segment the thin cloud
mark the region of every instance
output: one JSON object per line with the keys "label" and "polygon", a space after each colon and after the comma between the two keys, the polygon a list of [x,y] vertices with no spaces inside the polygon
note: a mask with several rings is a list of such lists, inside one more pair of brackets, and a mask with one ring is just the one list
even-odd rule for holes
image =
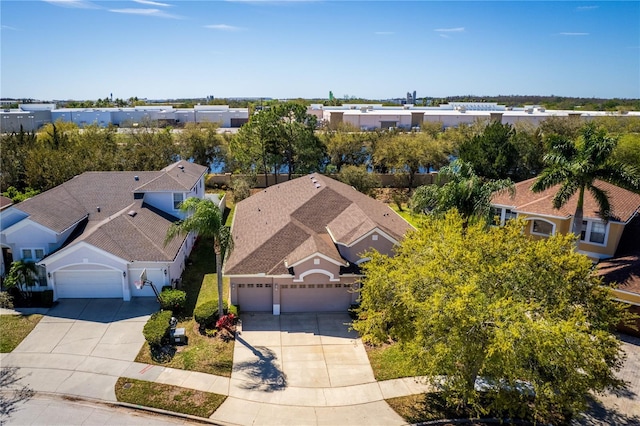
{"label": "thin cloud", "polygon": [[378,31],[373,34],[378,35],[391,35],[395,34],[395,32],[387,31]]}
{"label": "thin cloud", "polygon": [[81,0],[42,0],[45,2],[56,6],[69,8],[92,9],[96,9],[100,7],[89,1]]}
{"label": "thin cloud", "polygon": [[441,33],[438,35],[442,38],[446,38],[447,39],[451,38],[450,35],[449,35],[445,33]]}
{"label": "thin cloud", "polygon": [[115,13],[126,14],[130,14],[134,15],[156,17],[160,18],[173,19],[182,19],[181,16],[171,14],[166,12],[159,9],[152,9],[130,8],[125,8],[123,9],[111,9],[108,11]]}
{"label": "thin cloud", "polygon": [[579,6],[575,9],[579,11],[591,10],[599,8],[599,6],[595,5],[591,5],[589,6]]}
{"label": "thin cloud", "polygon": [[590,33],[582,32],[562,32],[558,34],[564,36],[588,36],[589,34]]}
{"label": "thin cloud", "polygon": [[163,7],[170,7],[171,5],[166,3],[162,3],[154,1],[148,0],[133,0],[135,3],[152,6]]}
{"label": "thin cloud", "polygon": [[212,24],[210,25],[206,25],[204,26],[205,28],[217,30],[222,31],[239,31],[243,29],[243,28],[235,26],[224,24]]}
{"label": "thin cloud", "polygon": [[3,30],[18,31],[18,29],[14,27],[6,25],[2,25],[1,24],[0,29]]}
{"label": "thin cloud", "polygon": [[462,27],[456,27],[454,28],[444,28],[434,29],[435,32],[442,32],[446,33],[455,32],[464,32],[466,28]]}

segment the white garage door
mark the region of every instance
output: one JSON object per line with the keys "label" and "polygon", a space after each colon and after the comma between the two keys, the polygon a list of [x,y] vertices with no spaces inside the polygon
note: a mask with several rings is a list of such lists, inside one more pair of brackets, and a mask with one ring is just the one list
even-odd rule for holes
{"label": "white garage door", "polygon": [[122,273],[118,271],[104,270],[97,270],[95,271],[59,271],[55,272],[55,284],[58,298],[123,298],[122,283]]}

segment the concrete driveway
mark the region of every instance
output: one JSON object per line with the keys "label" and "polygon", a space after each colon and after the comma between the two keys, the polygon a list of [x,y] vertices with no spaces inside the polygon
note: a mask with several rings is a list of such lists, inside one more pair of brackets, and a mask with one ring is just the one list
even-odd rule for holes
{"label": "concrete driveway", "polygon": [[142,330],[150,314],[159,308],[155,298],[139,298],[126,303],[119,299],[65,299],[49,310],[28,336],[11,352],[0,357],[3,367],[19,367],[17,384],[24,385],[38,392],[50,392],[87,397],[108,401],[116,401],[114,387],[118,376],[123,375],[132,367],[133,362],[144,342]]}
{"label": "concrete driveway", "polygon": [[285,314],[278,316],[267,314],[246,314],[241,316],[242,321],[234,347],[234,363],[229,389],[229,397],[211,417],[214,421],[231,424],[276,425],[366,424],[371,425],[401,425],[407,423],[384,402],[384,391],[375,380],[364,346],[355,332],[348,330],[349,316],[345,314],[318,313],[314,314]]}
{"label": "concrete driveway", "polygon": [[341,387],[375,382],[372,370],[363,345],[355,332],[347,330],[350,319],[347,314],[333,313],[291,314],[276,316],[268,314],[253,314],[243,315],[241,327],[234,349],[234,366],[231,379],[238,387],[265,390],[289,387],[302,388],[324,388]]}
{"label": "concrete driveway", "polygon": [[142,330],[150,314],[158,309],[157,300],[149,298],[139,298],[126,303],[119,299],[65,299],[49,310],[34,329],[13,352],[18,353],[59,354],[82,355],[128,361],[133,361],[144,342]]}

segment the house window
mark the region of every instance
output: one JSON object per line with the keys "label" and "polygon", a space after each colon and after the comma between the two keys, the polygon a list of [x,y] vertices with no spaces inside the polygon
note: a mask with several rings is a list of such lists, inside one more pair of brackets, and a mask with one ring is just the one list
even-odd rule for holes
{"label": "house window", "polygon": [[492,223],[497,226],[499,225],[503,225],[509,220],[517,218],[517,212],[507,208],[495,207],[491,207],[490,213],[491,215]]}
{"label": "house window", "polygon": [[517,212],[513,211],[510,209],[505,209],[505,222],[512,219],[516,219],[517,217]]}
{"label": "house window", "polygon": [[22,249],[22,259],[26,261],[37,261],[43,258],[44,256],[44,249],[37,248],[33,249],[30,248],[26,249]]}
{"label": "house window", "polygon": [[532,234],[543,235],[548,236],[553,234],[554,226],[552,223],[546,221],[540,220],[532,220]]}
{"label": "house window", "polygon": [[47,287],[47,276],[45,267],[37,265],[39,266],[36,267],[37,271],[37,281],[39,286],[42,287]]}
{"label": "house window", "polygon": [[606,226],[603,222],[590,221],[582,221],[582,226],[580,238],[581,241],[584,241],[597,244],[605,244],[606,236]]}
{"label": "house window", "polygon": [[180,205],[184,200],[184,198],[183,193],[173,193],[173,206],[174,210],[178,210],[180,206]]}
{"label": "house window", "polygon": [[372,239],[373,241],[377,241],[378,239],[378,235],[374,234],[373,236],[372,234]]}

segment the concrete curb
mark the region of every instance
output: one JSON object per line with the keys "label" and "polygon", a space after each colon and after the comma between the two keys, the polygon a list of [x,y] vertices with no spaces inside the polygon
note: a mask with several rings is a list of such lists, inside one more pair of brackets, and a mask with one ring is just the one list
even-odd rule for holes
{"label": "concrete curb", "polygon": [[82,401],[104,406],[113,406],[127,408],[157,414],[199,422],[205,424],[209,424],[221,426],[228,426],[228,424],[223,424],[210,419],[166,410],[118,401],[106,401],[98,399],[63,393],[41,392],[35,392],[36,395],[43,395],[52,398],[71,401]]}

